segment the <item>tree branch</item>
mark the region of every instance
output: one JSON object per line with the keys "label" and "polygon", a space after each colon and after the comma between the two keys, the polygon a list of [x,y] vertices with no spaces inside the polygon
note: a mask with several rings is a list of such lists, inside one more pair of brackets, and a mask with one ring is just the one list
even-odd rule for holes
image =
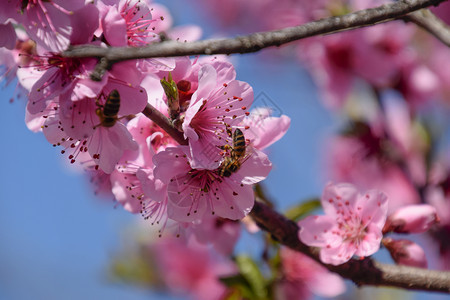
{"label": "tree branch", "polygon": [[450,48],[450,27],[435,15],[428,9],[424,9],[419,11],[414,12],[403,17],[403,20],[414,23],[428,32],[434,36],[443,43]]}
{"label": "tree branch", "polygon": [[294,41],[313,36],[338,32],[368,26],[401,18],[407,14],[432,5],[436,6],[445,0],[401,0],[373,8],[362,10],[341,16],[327,18],[297,26],[274,31],[262,32],[234,38],[222,39],[214,39],[184,43],[175,41],[165,41],[144,47],[116,47],[106,48],[90,45],[83,45],[73,46],[61,55],[75,58],[91,57],[104,58],[110,63],[126,60],[148,58],[199,55],[246,53],[255,52],[268,47],[279,46]]}
{"label": "tree branch", "polygon": [[[411,290],[437,291],[450,293],[450,272],[445,272],[395,265],[388,265],[379,263],[369,258],[361,260],[353,259],[346,263],[338,266],[328,265],[323,265],[330,270],[337,273],[341,276],[351,280],[359,286],[363,285],[390,286],[403,288]],[[301,242],[298,238],[298,227],[296,223],[287,219],[282,215],[273,210],[266,205],[257,201],[249,215],[255,220],[259,227],[271,234],[272,238],[282,244],[307,255],[319,262],[318,249],[309,247]],[[163,129],[177,141],[181,144],[186,145],[187,141],[183,138],[183,133],[177,130],[164,115],[151,105],[147,105],[143,113],[150,119]]]}
{"label": "tree branch", "polygon": [[[450,272],[439,271],[395,265],[388,265],[377,262],[369,258],[361,260],[353,259],[344,264],[336,266],[323,264],[325,267],[331,271],[338,273],[342,277],[349,279],[359,286],[365,285],[386,286],[390,286],[403,288],[411,290],[436,291],[450,293]],[[282,244],[307,255],[320,262],[317,249],[308,247],[298,239],[298,227],[296,223],[286,218],[260,202],[255,202],[255,205],[250,215],[262,229],[271,234],[272,238],[276,240]]]}
{"label": "tree branch", "polygon": [[186,145],[189,143],[184,138],[183,133],[178,130],[170,121],[170,120],[157,109],[150,104],[147,104],[145,108],[142,112],[146,117],[150,119],[162,129],[166,132],[177,142],[181,145]]}

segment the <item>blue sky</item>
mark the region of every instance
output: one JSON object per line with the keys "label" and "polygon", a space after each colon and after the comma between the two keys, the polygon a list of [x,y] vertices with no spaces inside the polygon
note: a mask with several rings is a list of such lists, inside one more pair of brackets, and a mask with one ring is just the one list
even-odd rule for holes
{"label": "blue sky", "polygon": [[[174,299],[165,295],[157,294],[135,287],[111,282],[108,278],[108,267],[111,260],[123,247],[124,235],[131,230],[140,216],[131,215],[119,207],[115,207],[112,199],[98,199],[94,195],[83,175],[67,168],[57,148],[53,148],[42,135],[29,132],[24,123],[25,102],[21,101],[8,102],[15,87],[11,86],[1,91],[0,110],[4,114],[0,119],[0,134],[1,142],[0,153],[2,169],[0,175],[0,300],[45,299],[97,299],[102,298],[138,300],[143,299]],[[269,149],[269,155],[274,164],[273,170],[266,181],[268,191],[279,207],[284,209],[303,199],[320,194],[325,180],[320,175],[320,155],[324,138],[333,131],[333,118],[319,103],[313,84],[307,74],[289,60],[274,60],[262,54],[237,57],[236,64],[238,79],[249,82],[255,91],[256,103],[269,103],[277,112],[288,115],[292,120],[291,128],[283,139]],[[201,17],[195,14],[192,7],[171,10],[179,22],[201,24]],[[239,250],[256,251],[255,245],[241,240]],[[170,6],[176,7],[182,1],[169,1]],[[210,27],[207,35],[213,33]]]}

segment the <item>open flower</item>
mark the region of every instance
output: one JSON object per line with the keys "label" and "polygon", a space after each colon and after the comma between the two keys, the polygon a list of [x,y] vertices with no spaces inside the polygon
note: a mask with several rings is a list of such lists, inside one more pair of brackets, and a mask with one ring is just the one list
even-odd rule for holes
{"label": "open flower", "polygon": [[334,185],[330,182],[325,188],[321,200],[326,216],[310,216],[304,219],[299,222],[300,229],[299,233],[299,237],[302,242],[310,246],[320,247],[320,259],[325,263],[336,265],[344,263],[350,259],[355,254],[362,257],[370,255],[374,253],[379,249],[382,236],[382,228],[386,221],[387,209],[387,196],[382,192],[375,190],[371,190],[361,195],[352,184],[343,183]]}
{"label": "open flower", "polygon": [[[29,36],[41,46],[47,50],[56,51],[65,50],[69,44],[69,40],[72,33],[77,30],[72,21],[72,17],[77,14],[77,10],[89,7],[91,11],[96,9],[93,4],[86,5],[84,0],[62,1],[64,0],[40,1],[30,1],[12,0],[10,1],[1,1],[0,6],[0,23],[9,19],[21,24]],[[85,15],[87,21],[89,17]]]}
{"label": "open flower", "polygon": [[284,247],[280,249],[280,254],[283,276],[279,284],[277,298],[284,299],[310,299],[311,293],[323,297],[335,297],[341,294],[345,291],[345,284],[343,279],[338,275],[331,272],[319,263],[302,253]]}
{"label": "open flower", "polygon": [[180,146],[178,147],[170,147],[154,156],[153,160],[155,164],[154,174],[157,179],[168,185],[168,215],[171,219],[182,222],[188,222],[205,219],[207,213],[220,217],[235,220],[240,219],[249,213],[254,203],[252,184],[265,179],[270,171],[271,163],[263,152],[247,147],[247,152],[251,153],[238,170],[227,177],[221,176],[219,170],[197,169],[192,166],[189,146]]}
{"label": "open flower", "polygon": [[186,112],[184,121],[182,125],[185,137],[189,139],[189,144],[191,152],[193,168],[216,169],[220,164],[220,151],[211,151],[205,156],[205,149],[211,149],[223,145],[228,136],[227,129],[236,127],[249,113],[247,109],[253,103],[253,90],[249,84],[234,79],[235,75],[234,68],[229,63],[221,62],[215,62],[220,66],[210,65],[204,65],[199,72],[198,88],[192,96],[190,104]]}
{"label": "open flower", "polygon": [[[130,150],[137,151],[138,145],[134,140],[124,124],[118,119],[141,112],[146,104],[147,96],[144,89],[137,87],[131,87],[116,80],[110,80],[96,99],[86,97],[81,100],[73,101],[70,99],[71,91],[63,94],[59,97],[59,106],[55,108],[53,114],[49,114],[46,119],[43,131],[48,141],[54,145],[63,147],[62,153],[67,153],[71,163],[75,163],[81,153],[86,152],[90,155],[95,162],[105,173],[109,174],[114,171],[115,166],[122,156],[125,150]],[[97,114],[98,109],[103,110],[108,96],[112,90],[118,90],[120,97],[120,107],[112,123],[108,126],[104,125]]]}

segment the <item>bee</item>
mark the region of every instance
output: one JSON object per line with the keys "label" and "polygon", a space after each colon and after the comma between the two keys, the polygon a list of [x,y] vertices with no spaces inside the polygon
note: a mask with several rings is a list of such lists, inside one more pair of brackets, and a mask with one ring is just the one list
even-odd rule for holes
{"label": "bee", "polygon": [[120,95],[118,91],[114,89],[109,94],[106,100],[104,105],[96,104],[99,106],[96,110],[96,113],[100,119],[100,124],[97,126],[109,127],[113,127],[119,118],[117,117],[120,107]]}
{"label": "bee", "polygon": [[226,156],[219,167],[218,174],[223,177],[228,177],[239,170],[243,161],[243,159],[247,157],[246,154],[246,143],[244,135],[241,130],[237,128],[232,134],[232,146],[226,145],[222,148],[227,149],[231,149],[230,156]]}

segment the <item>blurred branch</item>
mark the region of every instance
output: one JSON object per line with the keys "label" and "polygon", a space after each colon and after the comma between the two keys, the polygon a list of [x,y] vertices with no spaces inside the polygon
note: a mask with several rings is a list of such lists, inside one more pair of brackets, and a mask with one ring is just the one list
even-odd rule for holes
{"label": "blurred branch", "polygon": [[285,28],[280,30],[262,32],[234,38],[222,39],[214,39],[190,42],[165,41],[144,47],[116,47],[106,48],[90,45],[81,45],[73,46],[61,54],[66,57],[95,57],[106,60],[109,64],[120,61],[134,59],[181,56],[244,53],[256,52],[267,47],[278,46],[294,41],[313,36],[333,33],[372,25],[402,18],[409,13],[431,6],[436,6],[447,0],[400,0],[392,3],[385,4],[381,6],[358,11],[341,16],[327,18],[311,22],[298,26]]}
{"label": "blurred branch", "polygon": [[[330,270],[337,273],[341,276],[351,280],[359,286],[363,285],[390,286],[403,288],[411,290],[436,291],[450,293],[450,272],[443,272],[417,268],[395,265],[388,265],[379,263],[369,258],[361,260],[353,259],[344,264],[338,266],[328,265],[324,266]],[[266,205],[260,202],[256,202],[250,214],[260,228],[271,234],[272,238],[282,244],[307,255],[320,262],[317,248],[312,248],[302,243],[298,238],[298,227],[296,223],[286,218]],[[187,141],[183,138],[183,133],[174,128],[169,119],[152,106],[148,104],[143,113],[150,119],[163,129],[177,141],[181,144],[186,145]]]}
{"label": "blurred branch", "polygon": [[[337,273],[341,276],[351,280],[358,286],[367,285],[400,287],[411,290],[436,291],[450,293],[450,272],[438,271],[395,265],[388,265],[377,262],[369,258],[361,260],[353,259],[344,264],[336,266],[330,265],[323,265],[329,270]],[[271,234],[272,238],[276,240],[282,244],[307,255],[319,262],[318,249],[309,247],[301,242],[298,238],[298,227],[296,223],[287,219],[283,216],[260,202],[255,202],[255,205],[250,215],[257,223],[261,228]]]}
{"label": "blurred branch", "polygon": [[403,20],[414,23],[428,32],[434,36],[443,43],[450,48],[450,27],[428,9],[424,9],[419,11],[414,12],[403,17]]}

